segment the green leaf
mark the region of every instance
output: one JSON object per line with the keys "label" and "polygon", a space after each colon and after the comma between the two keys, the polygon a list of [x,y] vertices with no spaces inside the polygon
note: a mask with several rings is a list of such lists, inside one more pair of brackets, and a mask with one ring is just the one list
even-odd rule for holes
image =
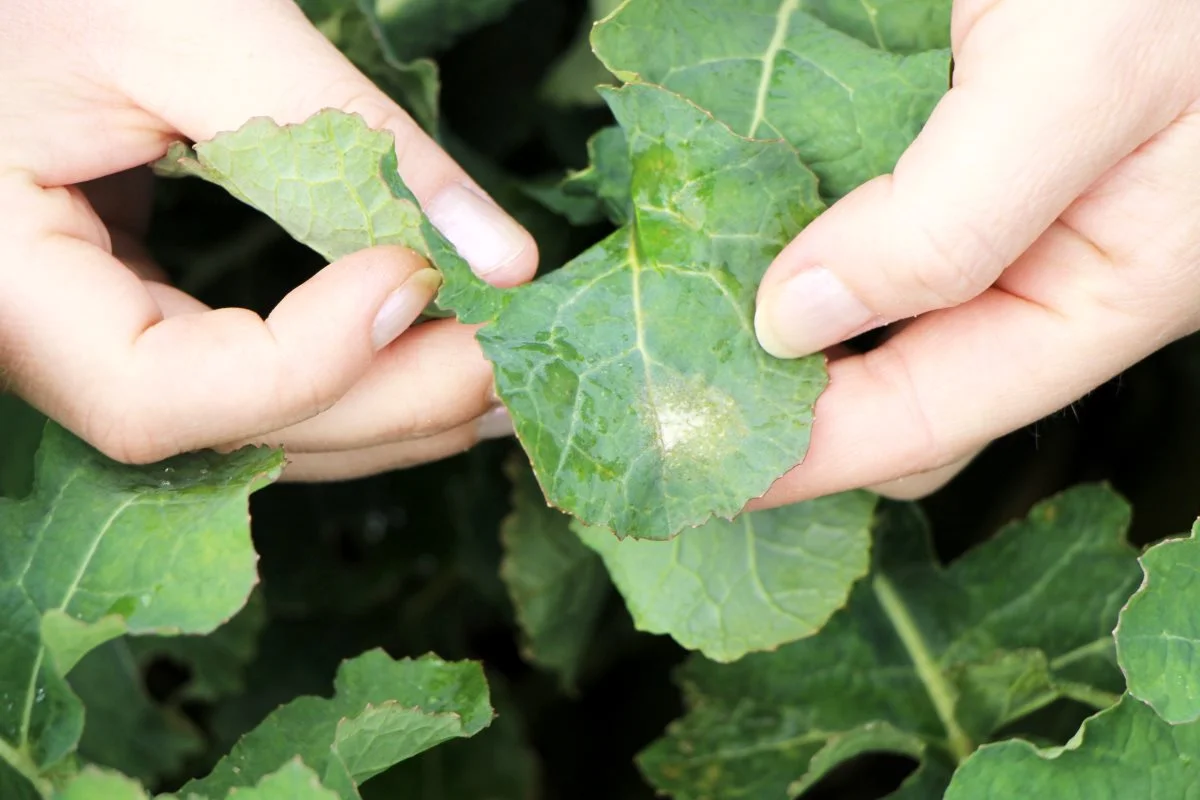
{"label": "green leaf", "polygon": [[506,553],[499,571],[516,610],[517,619],[525,638],[523,654],[532,662],[557,673],[566,687],[573,688],[577,681],[585,652],[608,593],[609,582],[602,563],[570,530],[569,517],[548,506],[528,466],[520,460],[512,458],[505,467],[513,484],[513,511],[503,523],[499,533]]}
{"label": "green leaf", "polygon": [[618,76],[662,85],[692,100],[742,135],[760,138],[782,137],[792,144],[821,180],[821,195],[829,201],[840,197],[871,178],[891,171],[948,87],[949,52],[936,50],[906,57],[882,52],[832,28],[804,11],[802,0],[706,0],[703,14],[696,14],[691,0],[633,0],[593,30],[593,46],[605,65]]}
{"label": "green leaf", "polygon": [[1195,613],[1200,601],[1200,529],[1198,522],[1190,538],[1164,542],[1148,550],[1140,560],[1145,576],[1142,586],[1122,611],[1116,637],[1119,662],[1126,676],[1130,693],[1150,705],[1167,721],[1173,724],[1193,722],[1200,718],[1200,675],[1195,667],[1200,661],[1200,621]]}
{"label": "green leaf", "polygon": [[266,611],[260,594],[254,593],[245,607],[235,616],[212,633],[205,636],[144,637],[128,639],[127,644],[139,663],[145,664],[157,658],[167,658],[187,668],[190,678],[174,699],[182,701],[212,701],[242,691],[245,670],[256,654],[259,636],[266,621]]}
{"label": "green leaf", "polygon": [[399,798],[418,798],[422,800],[536,800],[542,796],[538,790],[538,762],[536,754],[527,742],[518,709],[506,699],[501,683],[493,693],[497,714],[496,720],[488,729],[469,739],[456,740],[427,751],[394,767],[370,782],[363,789],[364,800],[395,800]]}
{"label": "green leaf", "polygon": [[183,456],[148,467],[130,467],[114,463],[54,424],[47,426],[37,458],[35,488],[23,501],[0,500],[0,636],[7,644],[0,651],[0,758],[32,782],[72,752],[83,729],[83,710],[63,675],[85,651],[126,630],[135,633],[208,632],[242,607],[257,578],[248,528],[247,496],[279,475],[284,461],[281,452],[247,448],[228,456],[205,453]]}
{"label": "green leaf", "polygon": [[472,736],[492,722],[487,686],[481,667],[476,662],[445,662],[433,655],[395,661],[378,649],[343,663],[336,678],[334,698],[300,697],[275,711],[255,729],[244,736],[208,777],[187,784],[181,794],[193,793],[203,800],[219,800],[233,787],[250,786],[297,755],[320,775],[322,784],[343,800],[358,800],[357,785],[388,768],[448,739]]}
{"label": "green leaf", "polygon": [[761,275],[782,246],[821,210],[813,177],[785,143],[745,141],[686,101],[658,87],[631,85],[605,94],[630,141],[635,220],[561,269],[516,292],[500,318],[477,334],[485,354],[495,365],[497,387],[549,501],[587,523],[612,528],[620,535],[664,539],[715,516],[731,517],[803,457],[808,444],[812,405],[827,381],[822,356],[781,362],[761,351],[753,331],[753,301]]}
{"label": "green leaf", "polygon": [[853,583],[867,573],[869,565],[870,529],[877,497],[865,492],[853,492],[772,510],[746,514],[733,521],[714,520],[700,528],[683,532],[670,542],[619,540],[606,530],[575,526],[583,542],[602,556],[640,631],[670,634],[681,646],[702,652],[713,661],[731,662],[751,651],[768,650],[814,634],[846,600]]}
{"label": "green leaf", "polygon": [[75,777],[65,786],[53,795],[54,800],[148,800],[148,796],[142,786],[136,781],[119,774],[89,767],[85,769]]}
{"label": "green leaf", "polygon": [[425,216],[414,197],[398,176],[394,137],[390,132],[371,130],[360,117],[328,108],[298,125],[279,126],[267,118],[255,118],[234,132],[222,133],[192,148],[177,142],[155,167],[160,174],[175,177],[191,175],[211,181],[278,222],[289,234],[331,261],[373,245],[406,246],[430,260],[443,274],[446,281],[436,300],[441,308],[453,308],[463,322],[487,322],[497,314],[508,294],[477,279],[467,264]]}
{"label": "green leaf", "polygon": [[658,789],[680,800],[719,797],[784,798],[790,785],[810,786],[836,764],[834,745],[846,753],[885,750],[923,756],[929,775],[943,773],[999,729],[1065,695],[1104,707],[1122,682],[1112,659],[1111,632],[1120,606],[1137,585],[1136,554],[1124,540],[1130,510],[1106,487],[1085,485],[1036,506],[1026,520],[1007,526],[995,537],[945,568],[935,563],[916,507],[893,507],[876,529],[873,573],[853,590],[849,603],[818,634],[768,654],[753,654],[730,666],[692,658],[679,674],[691,711],[639,758],[643,770]]}
{"label": "green leaf", "polygon": [[803,0],[801,8],[829,25],[879,49],[895,53],[908,54],[950,47],[950,24],[952,0]]}
{"label": "green leaf", "polygon": [[69,675],[69,683],[87,710],[84,729],[78,750],[82,760],[118,770],[147,782],[177,774],[184,766],[187,759],[203,751],[204,743],[198,732],[183,715],[173,709],[160,707],[147,694],[138,666],[126,640],[110,641],[88,654]]}
{"label": "green leaf", "polygon": [[1089,719],[1067,746],[1040,750],[1025,741],[1015,740],[984,746],[963,764],[956,773],[945,796],[946,800],[1009,800],[1014,797],[1047,798],[1071,797],[1150,798],[1194,798],[1200,773],[1200,722],[1171,726],[1138,700],[1127,695],[1115,706]]}

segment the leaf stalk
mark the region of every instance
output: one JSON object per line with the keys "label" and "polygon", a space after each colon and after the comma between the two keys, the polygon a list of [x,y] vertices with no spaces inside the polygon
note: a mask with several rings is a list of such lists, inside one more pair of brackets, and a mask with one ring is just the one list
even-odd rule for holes
{"label": "leaf stalk", "polygon": [[954,715],[958,692],[950,684],[938,666],[913,617],[890,581],[883,574],[873,578],[873,590],[881,606],[905,648],[947,734],[947,742],[950,752],[958,764],[962,762],[975,751],[975,746]]}

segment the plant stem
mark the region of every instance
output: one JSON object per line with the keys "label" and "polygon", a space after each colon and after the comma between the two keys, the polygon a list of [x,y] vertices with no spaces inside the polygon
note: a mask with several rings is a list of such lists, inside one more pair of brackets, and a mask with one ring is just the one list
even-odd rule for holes
{"label": "plant stem", "polygon": [[891,583],[886,577],[880,575],[873,579],[873,590],[880,604],[904,646],[947,734],[949,750],[959,764],[975,750],[975,745],[959,724],[955,716],[956,691],[947,681],[938,666],[909,611]]}
{"label": "plant stem", "polygon": [[1116,646],[1112,636],[1106,636],[1074,649],[1052,660],[1049,665],[1052,671],[1057,671],[1069,665],[1086,658],[1112,650]]}
{"label": "plant stem", "polygon": [[1116,705],[1121,699],[1119,695],[1101,690],[1081,683],[1062,681],[1055,680],[1055,685],[1063,696],[1102,711]]}
{"label": "plant stem", "polygon": [[40,776],[36,766],[26,752],[15,748],[0,738],[0,760],[6,763],[30,783],[33,788],[44,798],[51,798],[52,788],[48,781]]}

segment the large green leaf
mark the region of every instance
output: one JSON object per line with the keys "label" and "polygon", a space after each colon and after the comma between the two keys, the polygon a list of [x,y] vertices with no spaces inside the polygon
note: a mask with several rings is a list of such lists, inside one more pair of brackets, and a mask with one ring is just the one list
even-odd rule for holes
{"label": "large green leaf", "polygon": [[446,281],[437,298],[442,308],[453,308],[464,322],[483,322],[494,318],[508,294],[481,281],[443,236],[432,225],[398,175],[394,136],[388,132],[371,130],[360,117],[328,108],[301,124],[280,126],[265,117],[252,120],[236,131],[218,134],[212,140],[190,147],[178,142],[156,166],[160,174],[171,176],[193,175],[212,182],[276,220],[288,233],[330,261],[370,246],[391,244],[407,247],[428,258],[442,271]]}
{"label": "large green leaf", "polygon": [[[742,135],[764,138],[782,137],[792,144],[821,180],[821,196],[835,200],[872,177],[890,172],[949,86],[949,51],[931,51],[906,57],[880,51],[830,27],[808,13],[802,0],[706,0],[701,14],[691,0],[633,0],[593,30],[592,44],[606,66],[620,77],[658,83],[692,100]],[[821,4],[833,16],[832,3]]]}
{"label": "large green leaf", "polygon": [[1193,722],[1200,718],[1200,619],[1196,612],[1200,605],[1200,523],[1189,538],[1161,543],[1147,551],[1140,561],[1145,574],[1144,584],[1122,612],[1116,635],[1118,657],[1128,682],[1129,692],[1152,706],[1164,719],[1173,724]]}
{"label": "large green leaf", "polygon": [[482,668],[475,662],[446,662],[434,656],[395,661],[378,649],[343,663],[337,675],[334,698],[300,697],[275,711],[255,729],[244,736],[208,777],[186,784],[181,795],[193,794],[204,800],[220,800],[233,787],[250,786],[298,755],[341,800],[359,800],[358,785],[392,766],[451,738],[470,737],[490,724],[493,716]]}
{"label": "large green leaf", "polygon": [[679,674],[691,711],[641,756],[640,765],[655,785],[679,800],[720,797],[782,798],[811,786],[845,754],[885,750],[923,758],[927,767],[910,780],[944,771],[1001,728],[1065,695],[1100,707],[1114,701],[1122,679],[1113,662],[1111,633],[1119,609],[1138,582],[1135,553],[1124,540],[1130,510],[1110,489],[1086,485],[1038,505],[1025,520],[1006,527],[995,537],[944,569],[934,561],[915,508],[893,507],[876,531],[873,573],[853,590],[849,603],[817,635],[768,654],[753,654],[730,666],[693,658]]}
{"label": "large green leaf", "polygon": [[0,500],[0,637],[6,644],[0,651],[0,759],[35,783],[43,782],[42,774],[70,756],[83,729],[83,709],[63,677],[89,650],[122,633],[209,632],[241,608],[258,578],[248,528],[247,495],[277,477],[284,461],[281,452],[248,448],[227,456],[205,453],[179,457],[148,467],[129,467],[112,462],[54,424],[47,426],[37,458],[34,491],[22,501]]}
{"label": "large green leaf", "polygon": [[752,325],[754,297],[761,275],[779,249],[821,210],[813,177],[785,143],[744,140],[685,100],[658,87],[634,84],[606,95],[631,147],[633,222],[562,268],[516,293],[500,318],[478,334],[485,353],[495,366],[497,386],[549,501],[589,524],[612,528],[620,535],[663,539],[715,516],[730,517],[803,457],[808,444],[812,406],[827,381],[821,355],[786,363],[769,357],[757,344]]}
{"label": "large green leaf", "polygon": [[1138,700],[1126,695],[1119,704],[1089,719],[1067,746],[1040,750],[1025,741],[1013,740],[983,747],[962,765],[955,775],[945,796],[946,800],[1009,800],[1015,797],[1044,798],[1138,798],[1172,800],[1192,800],[1200,787],[1200,722],[1171,726]]}
{"label": "large green leaf", "polygon": [[533,662],[556,672],[567,687],[575,686],[586,650],[608,592],[609,582],[602,563],[570,530],[568,517],[547,505],[528,465],[514,458],[506,467],[513,484],[513,512],[503,523],[500,534],[505,550],[500,572],[517,613],[517,619],[525,638],[524,655]]}
{"label": "large green leaf", "polygon": [[863,491],[824,498],[778,509],[745,514],[733,521],[715,520],[666,542],[617,539],[607,530],[576,526],[581,539],[602,556],[639,630],[669,634],[685,648],[702,651],[709,659],[724,662],[736,660],[751,651],[768,650],[815,633],[846,600],[853,583],[867,572],[869,565],[870,531],[876,497]]}

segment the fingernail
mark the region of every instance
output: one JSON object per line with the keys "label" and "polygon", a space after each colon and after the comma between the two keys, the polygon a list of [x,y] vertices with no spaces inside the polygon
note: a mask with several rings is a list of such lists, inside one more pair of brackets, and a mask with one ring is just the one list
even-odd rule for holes
{"label": "fingernail", "polygon": [[817,352],[883,323],[880,319],[848,290],[846,286],[828,269],[814,266],[799,273],[785,282],[774,294],[767,297],[758,305],[755,316],[755,330],[761,346],[769,353],[779,358],[795,358]]}
{"label": "fingernail", "polygon": [[383,349],[409,328],[429,303],[440,286],[442,281],[441,274],[436,270],[427,268],[415,272],[397,289],[386,298],[378,311],[372,327],[372,342],[376,351]]}
{"label": "fingernail", "polygon": [[499,272],[519,258],[527,246],[528,240],[522,229],[501,209],[466,186],[454,183],[445,187],[427,204],[425,211],[432,223],[454,246],[478,276],[485,277]]}
{"label": "fingernail", "polygon": [[511,418],[506,408],[502,406],[490,410],[476,419],[477,432],[479,440],[484,440],[508,437],[514,435],[514,430]]}

